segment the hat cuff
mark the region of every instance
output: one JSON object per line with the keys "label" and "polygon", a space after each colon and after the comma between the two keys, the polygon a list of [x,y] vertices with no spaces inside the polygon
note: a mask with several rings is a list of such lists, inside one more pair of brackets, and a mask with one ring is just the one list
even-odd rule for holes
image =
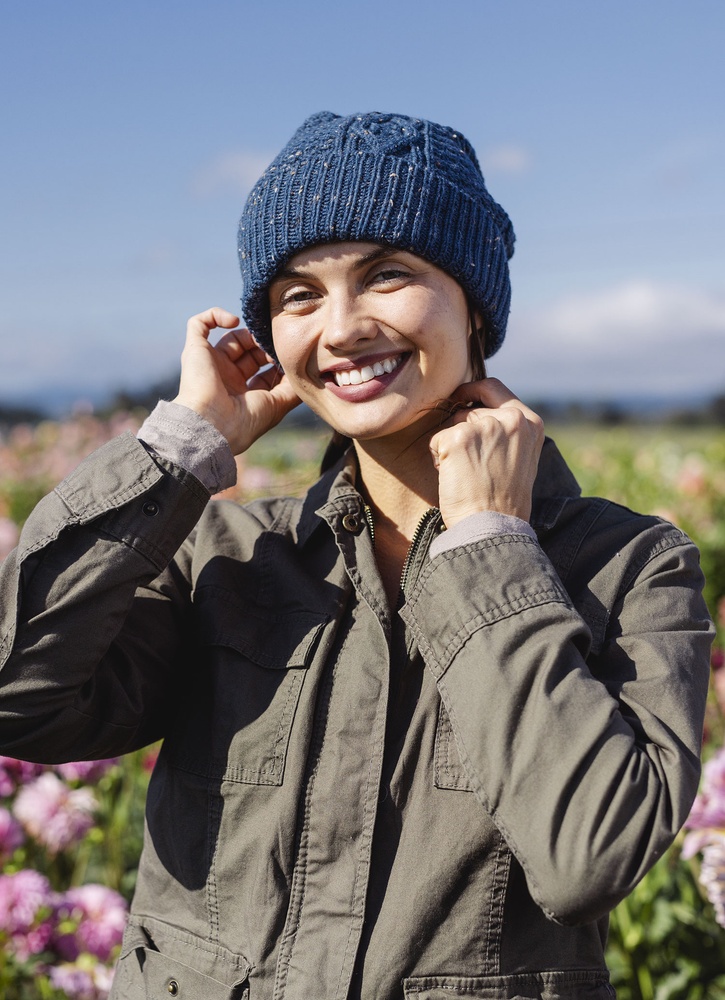
{"label": "hat cuff", "polygon": [[[484,187],[484,202],[465,193],[424,165],[413,165],[392,156],[376,156],[352,150],[315,161],[290,157],[291,163],[270,166],[251,193],[239,225],[239,255],[244,284],[241,308],[251,332],[266,350],[273,352],[267,288],[279,268],[297,252],[318,244],[347,241],[363,241],[386,244],[408,250],[438,265],[460,283],[486,320],[486,357],[494,353],[502,342],[511,298],[506,240],[496,222],[493,203]],[[491,202],[491,211],[486,211],[485,202]]]}

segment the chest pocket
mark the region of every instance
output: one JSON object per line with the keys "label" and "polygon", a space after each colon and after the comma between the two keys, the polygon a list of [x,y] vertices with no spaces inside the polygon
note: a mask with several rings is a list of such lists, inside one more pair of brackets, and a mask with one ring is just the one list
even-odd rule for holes
{"label": "chest pocket", "polygon": [[439,707],[434,750],[434,783],[437,788],[472,792],[473,788],[461,761],[449,715],[441,700]]}
{"label": "chest pocket", "polygon": [[200,643],[195,658],[190,693],[179,722],[166,742],[172,766],[212,779],[262,785],[278,785],[282,783],[290,736],[307,670],[326,618],[311,612],[297,610],[276,614],[244,604],[230,591],[209,587],[199,596],[198,609]]}

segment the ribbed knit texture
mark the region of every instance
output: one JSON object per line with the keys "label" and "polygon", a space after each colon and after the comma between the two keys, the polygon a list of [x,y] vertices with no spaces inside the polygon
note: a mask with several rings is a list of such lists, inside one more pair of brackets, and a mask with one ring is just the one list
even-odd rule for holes
{"label": "ribbed knit texture", "polygon": [[430,122],[392,114],[369,113],[344,117],[322,111],[308,119],[263,174],[249,195],[240,220],[238,248],[243,281],[242,309],[248,327],[262,346],[273,354],[267,287],[280,267],[300,250],[323,243],[357,240],[390,245],[413,252],[442,268],[459,282],[486,320],[486,356],[492,355],[503,342],[510,303],[508,261],[514,249],[514,230],[506,213],[488,194],[473,147],[458,131]]}

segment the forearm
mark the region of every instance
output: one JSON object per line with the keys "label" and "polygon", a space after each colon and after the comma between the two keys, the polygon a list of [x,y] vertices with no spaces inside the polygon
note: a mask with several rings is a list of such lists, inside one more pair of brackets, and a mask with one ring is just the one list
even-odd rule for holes
{"label": "forearm", "polygon": [[[136,598],[138,588],[147,585],[166,567],[198,519],[208,499],[208,492],[193,477],[179,469],[175,476],[162,468],[134,438],[125,436],[110,443],[86,461],[34,510],[26,524],[17,550],[1,568],[2,622],[0,629],[0,724],[3,752],[21,757],[104,756],[112,744],[124,749],[140,740],[169,667],[169,657],[178,639],[173,636],[171,603],[161,595]],[[138,616],[143,605],[143,626],[123,630],[129,616]]]}
{"label": "forearm", "polygon": [[[549,916],[562,922],[582,922],[600,917],[625,895],[669,844],[684,821],[696,791],[711,634],[706,612],[699,596],[700,577],[688,546],[673,546],[653,559],[626,597],[606,648],[590,653],[590,633],[540,546],[521,536],[508,535],[448,551],[424,571],[409,606],[401,612],[412,627],[429,668],[434,672],[469,778],[481,802],[494,819],[525,871],[532,895]],[[655,632],[642,632],[642,620],[657,623]],[[615,634],[626,625],[627,635]]]}

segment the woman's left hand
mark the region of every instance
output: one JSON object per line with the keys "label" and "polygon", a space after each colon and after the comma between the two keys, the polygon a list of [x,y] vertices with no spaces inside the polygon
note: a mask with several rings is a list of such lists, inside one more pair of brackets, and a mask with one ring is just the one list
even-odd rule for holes
{"label": "woman's left hand", "polygon": [[430,441],[430,448],[439,476],[439,505],[444,522],[449,528],[469,515],[483,511],[493,511],[516,516],[528,522],[531,514],[532,492],[544,439],[543,420],[497,379],[487,378],[460,386],[452,399],[464,406],[452,416],[446,427],[435,434]]}

